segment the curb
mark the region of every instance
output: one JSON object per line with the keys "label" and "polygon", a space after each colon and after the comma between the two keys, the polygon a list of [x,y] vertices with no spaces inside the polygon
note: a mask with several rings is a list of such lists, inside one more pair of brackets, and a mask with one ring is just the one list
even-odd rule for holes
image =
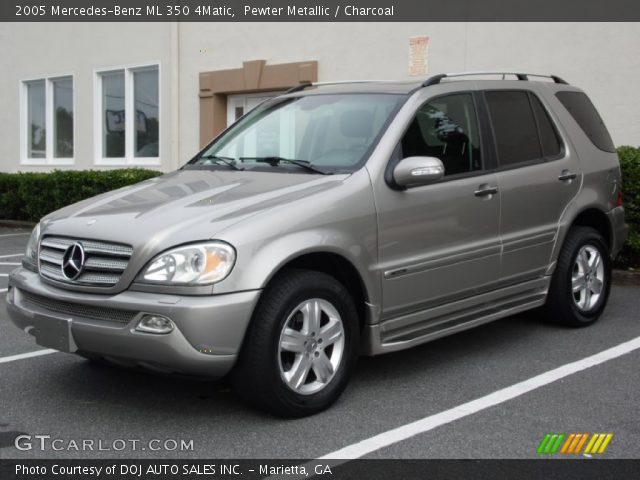
{"label": "curb", "polygon": [[23,221],[13,220],[4,220],[0,219],[0,227],[17,228],[31,228],[35,227],[36,223],[36,222]]}
{"label": "curb", "polygon": [[612,273],[612,280],[613,284],[619,285],[630,286],[640,286],[640,271],[616,270],[614,269]]}

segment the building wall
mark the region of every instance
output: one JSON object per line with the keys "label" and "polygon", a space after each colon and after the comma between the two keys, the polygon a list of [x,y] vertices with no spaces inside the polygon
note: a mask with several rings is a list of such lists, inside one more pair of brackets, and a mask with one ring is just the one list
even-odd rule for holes
{"label": "building wall", "polygon": [[161,111],[161,164],[157,168],[172,170],[192,157],[199,147],[199,73],[241,67],[243,62],[260,59],[272,64],[317,60],[319,81],[355,79],[408,79],[409,37],[429,35],[429,73],[469,70],[516,70],[555,74],[582,88],[589,94],[607,123],[616,144],[640,145],[640,93],[637,86],[640,75],[640,56],[635,54],[640,41],[640,28],[636,23],[247,23],[48,23],[18,24],[0,23],[0,65],[4,66],[0,81],[0,171],[43,171],[51,167],[19,165],[19,81],[27,78],[73,72],[75,95],[75,168],[97,168],[94,163],[94,69],[160,61]]}
{"label": "building wall", "polygon": [[637,23],[311,23],[279,23],[223,24],[192,23],[180,25],[180,158],[186,160],[198,150],[199,141],[196,120],[199,116],[198,77],[200,72],[241,67],[243,61],[263,59],[269,64],[317,60],[319,81],[354,79],[408,79],[409,37],[427,34],[430,38],[429,55],[429,73],[450,72],[469,70],[518,70],[536,73],[552,73],[585,90],[599,109],[617,145],[626,144],[640,145],[640,90],[636,87],[640,76],[640,56],[632,54],[640,43],[640,29]]}
{"label": "building wall", "polygon": [[0,171],[47,171],[51,166],[20,166],[20,132],[19,87],[21,80],[59,74],[73,74],[75,102],[74,121],[74,147],[75,165],[58,168],[74,168],[78,169],[105,168],[94,165],[94,70],[135,64],[160,63],[160,129],[161,135],[160,150],[163,164],[153,168],[174,169],[173,136],[172,111],[174,107],[172,87],[172,71],[173,65],[171,23],[35,23],[31,24],[1,23],[0,28],[0,63],[3,67],[0,77],[1,104],[0,113]]}

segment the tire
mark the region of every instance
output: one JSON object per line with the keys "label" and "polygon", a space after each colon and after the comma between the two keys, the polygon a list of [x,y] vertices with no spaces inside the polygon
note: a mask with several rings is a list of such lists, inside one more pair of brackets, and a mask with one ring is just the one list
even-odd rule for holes
{"label": "tire", "polygon": [[359,347],[359,326],[358,315],[352,299],[345,287],[331,276],[319,272],[304,270],[288,270],[274,279],[264,292],[257,306],[245,338],[241,354],[231,376],[233,388],[241,398],[258,409],[277,416],[296,418],[318,413],[333,404],[345,389],[357,359]]}
{"label": "tire", "polygon": [[595,323],[601,315],[606,305],[610,290],[611,282],[611,263],[607,246],[605,240],[597,230],[589,227],[576,226],[570,230],[560,253],[550,286],[546,304],[544,309],[548,319],[555,323],[575,327],[584,327]]}

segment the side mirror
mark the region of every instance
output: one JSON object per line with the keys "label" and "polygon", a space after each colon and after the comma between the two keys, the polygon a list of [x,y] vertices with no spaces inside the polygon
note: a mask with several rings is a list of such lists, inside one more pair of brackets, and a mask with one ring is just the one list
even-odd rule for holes
{"label": "side mirror", "polygon": [[401,160],[396,166],[393,171],[393,179],[398,186],[405,188],[410,188],[425,185],[436,182],[442,179],[444,175],[444,165],[438,158],[432,157],[419,157],[408,157]]}

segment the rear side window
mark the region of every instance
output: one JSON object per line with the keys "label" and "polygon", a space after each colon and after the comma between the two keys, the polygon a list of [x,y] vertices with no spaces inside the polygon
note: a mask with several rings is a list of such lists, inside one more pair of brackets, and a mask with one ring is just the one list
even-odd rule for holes
{"label": "rear side window", "polygon": [[559,135],[550,117],[538,98],[534,95],[530,94],[530,99],[538,126],[540,138],[540,142],[543,154],[546,158],[556,157],[562,153],[562,146]]}
{"label": "rear side window", "polygon": [[500,166],[507,166],[539,159],[543,157],[541,145],[538,135],[536,120],[526,91],[487,91],[485,95],[495,136],[498,158]]}
{"label": "rear side window", "polygon": [[558,99],[568,111],[594,145],[601,150],[609,152],[615,152],[615,147],[608,131],[606,128],[602,119],[587,95],[582,92],[563,91],[555,94]]}

